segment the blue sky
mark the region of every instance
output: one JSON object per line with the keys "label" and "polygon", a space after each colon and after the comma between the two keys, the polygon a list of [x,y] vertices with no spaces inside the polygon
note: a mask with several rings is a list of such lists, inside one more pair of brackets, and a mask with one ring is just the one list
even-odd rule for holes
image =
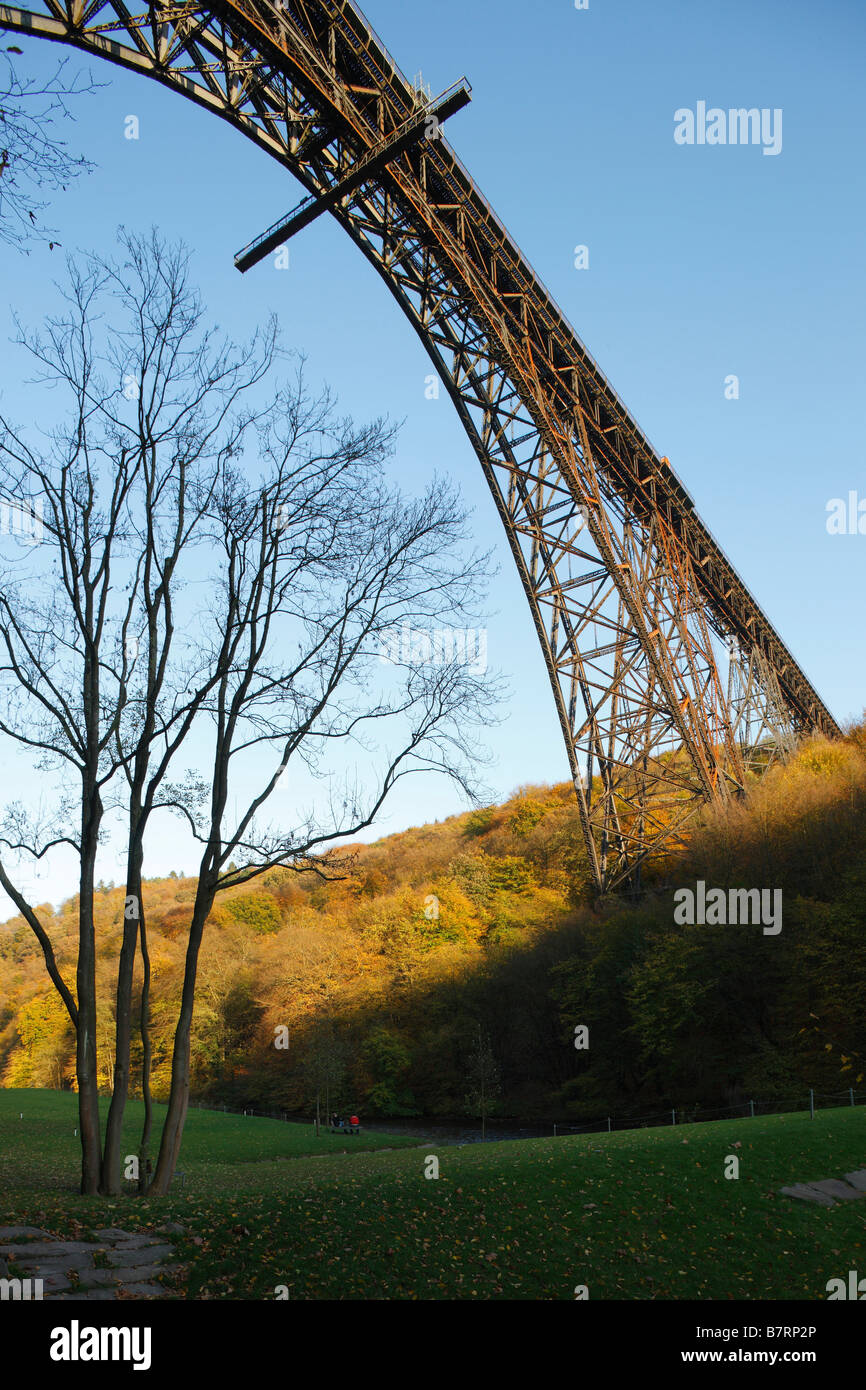
{"label": "blue sky", "polygon": [[[584,12],[568,1],[368,0],[364,10],[401,67],[440,91],[463,73],[473,85],[473,104],[450,121],[447,136],[650,439],[672,460],[703,517],[837,718],[846,719],[866,706],[862,602],[866,535],[829,536],[825,525],[828,500],[866,491],[860,408],[864,393],[864,106],[861,98],[866,9],[859,0],[734,0],[712,6],[688,0],[592,0]],[[193,273],[215,320],[239,337],[276,310],[289,343],[306,352],[312,378],[330,382],[348,412],[405,419],[395,471],[406,490],[420,490],[435,470],[455,478],[472,508],[477,542],[494,548],[502,565],[488,625],[489,661],[511,679],[507,718],[489,734],[491,792],[503,797],[521,783],[564,779],[567,763],[534,630],[486,484],[446,397],[424,399],[429,361],[381,283],[336,226],[323,218],[292,242],[290,270],[278,272],[269,260],[242,278],[231,265],[234,253],[302,196],[292,178],[228,126],[154,83],[95,62],[101,92],[78,103],[68,140],[95,160],[98,170],[56,199],[49,215],[64,249],[111,249],[118,222],[141,231],[154,224],[193,247]],[[0,392],[4,409],[15,414],[23,362],[9,345],[10,306],[33,325],[55,306],[61,253],[40,247],[18,261],[4,253],[4,292],[0,306]],[[784,141],[776,158],[753,146],[678,146],[674,141],[674,112],[703,100],[711,107],[782,108]],[[450,785],[432,778],[405,788],[377,827],[381,834],[463,809]],[[174,837],[160,834],[150,845],[150,873],[194,867],[191,852],[178,864]],[[48,70],[62,49],[17,38],[29,71]],[[42,895],[56,901],[74,888],[73,865],[57,864]],[[589,270],[574,269],[574,247],[589,246]],[[124,139],[125,117],[139,117],[140,140]],[[727,375],[739,377],[740,399],[724,399]]]}

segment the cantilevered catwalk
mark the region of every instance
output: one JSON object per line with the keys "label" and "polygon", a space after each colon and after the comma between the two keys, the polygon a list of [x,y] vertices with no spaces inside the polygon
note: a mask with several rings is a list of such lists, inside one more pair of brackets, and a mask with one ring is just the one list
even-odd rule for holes
{"label": "cantilevered catwalk", "polygon": [[155,3],[130,10],[122,3],[41,1],[38,13],[0,5],[0,27],[64,42],[156,79],[224,118],[293,173],[311,196],[235,258],[242,271],[324,211],[336,219],[383,278],[420,338],[449,392],[489,484],[532,612],[564,736],[594,879],[601,893],[634,887],[646,859],[675,849],[701,804],[737,794],[750,774],[786,752],[800,733],[839,734],[835,721],[697,514],[685,486],[645,437],[444,138],[440,123],[469,98],[463,83],[435,101],[407,81],[355,5],[346,0],[238,0],[233,3]]}

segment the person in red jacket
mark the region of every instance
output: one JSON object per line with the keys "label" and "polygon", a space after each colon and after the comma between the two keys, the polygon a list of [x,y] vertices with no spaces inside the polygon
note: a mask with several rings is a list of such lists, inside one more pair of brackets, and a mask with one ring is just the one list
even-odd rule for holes
{"label": "person in red jacket", "polygon": [[351,1116],[349,1121],[351,1129],[355,1131],[359,1131],[360,1123],[359,1118],[355,1115]]}

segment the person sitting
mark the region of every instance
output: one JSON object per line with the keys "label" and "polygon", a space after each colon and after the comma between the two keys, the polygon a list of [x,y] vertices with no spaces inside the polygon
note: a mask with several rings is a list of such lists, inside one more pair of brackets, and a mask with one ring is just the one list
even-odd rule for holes
{"label": "person sitting", "polygon": [[356,1114],[349,1119],[350,1132],[355,1133],[359,1133],[360,1125],[360,1121]]}

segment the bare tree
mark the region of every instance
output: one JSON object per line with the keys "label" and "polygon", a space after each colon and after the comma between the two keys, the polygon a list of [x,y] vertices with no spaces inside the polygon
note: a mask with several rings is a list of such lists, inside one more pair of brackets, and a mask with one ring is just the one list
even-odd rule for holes
{"label": "bare tree", "polygon": [[152,1118],[148,1013],[151,975],[142,884],[144,836],[152,814],[160,805],[160,788],[175,752],[188,734],[207,687],[207,677],[195,691],[179,692],[176,661],[176,599],[188,579],[184,566],[202,540],[203,523],[226,462],[238,452],[256,416],[254,409],[237,410],[240,402],[263,379],[274,361],[275,325],[240,350],[202,330],[202,304],[187,282],[187,256],[180,248],[166,249],[155,234],[143,239],[122,234],[127,257],[121,265],[98,263],[105,291],[112,295],[127,327],[111,344],[110,365],[135,405],[129,420],[118,413],[105,418],[115,455],[126,448],[141,454],[141,466],[130,527],[136,567],[114,672],[124,717],[116,723],[116,758],[127,785],[127,851],[124,935],[118,971],[117,1000],[116,1079],[107,1121],[102,1172],[102,1191],[116,1193],[121,1187],[121,1138],[129,1075],[134,961],[139,937],[143,968],[140,1015],[143,1061],[142,1088],[146,1114],[139,1149],[140,1174],[146,1174]]}
{"label": "bare tree", "polygon": [[318,1136],[322,1120],[322,1105],[323,1101],[325,1119],[330,1125],[332,1100],[339,1104],[339,1094],[343,1086],[348,1056],[348,1047],[335,1031],[331,1020],[326,1017],[315,1023],[308,1040],[303,1065],[303,1074],[308,1098],[315,1101],[316,1113],[316,1132]]}
{"label": "bare tree", "polygon": [[[142,1003],[146,1147],[149,1118],[147,1003],[149,973],[141,879],[144,834],[169,757],[191,727],[196,701],[178,701],[169,659],[174,635],[173,603],[184,579],[179,562],[194,548],[209,492],[255,415],[234,411],[240,397],[259,381],[273,361],[275,326],[240,349],[201,330],[201,306],[187,285],[184,253],[165,251],[156,235],[143,239],[120,235],[126,258],[118,265],[89,256],[83,267],[70,260],[65,314],[50,320],[41,335],[19,331],[19,342],[39,365],[41,385],[61,388],[71,396],[70,416],[34,447],[6,418],[0,418],[0,488],[7,514],[27,523],[5,528],[20,533],[0,596],[0,731],[37,755],[40,771],[56,774],[71,763],[80,778],[80,795],[65,789],[38,820],[13,806],[4,817],[0,846],[41,859],[60,844],[70,844],[79,856],[79,932],[75,1000],[61,975],[46,928],[0,862],[0,882],[38,935],[50,974],[75,1024],[83,1156],[82,1189],[117,1191],[120,1185],[120,1134],[129,1079],[131,1000],[136,941],[140,934],[145,970]],[[126,812],[126,906],[117,985],[114,1084],[106,1138],[107,1165],[102,1159],[97,1108],[94,871],[105,815],[123,805]]]}
{"label": "bare tree", "polygon": [[[39,494],[46,545],[23,548],[0,595],[0,732],[33,752],[45,773],[75,767],[81,789],[64,788],[47,817],[9,810],[0,844],[41,857],[61,843],[74,845],[81,864],[76,1000],[58,970],[45,926],[0,862],[0,882],[38,935],[50,974],[76,1026],[83,1151],[82,1190],[119,1190],[121,1126],[129,1079],[133,971],[138,940],[145,964],[142,1022],[147,1099],[147,993],[149,978],[142,880],[145,830],[152,816],[177,812],[202,846],[174,1047],[168,1111],[151,1191],[166,1192],[177,1160],[189,1096],[190,1035],[198,962],[206,923],[217,894],[279,865],[329,875],[342,871],[333,844],[371,825],[395,784],[413,771],[434,770],[452,777],[471,795],[475,728],[490,719],[495,682],[456,655],[434,658],[426,633],[433,624],[475,622],[487,557],[464,556],[465,518],[453,490],[435,480],[420,499],[404,499],[385,479],[395,431],[381,420],[359,427],[338,416],[329,393],[310,396],[302,371],[265,401],[239,405],[270,371],[277,349],[273,326],[240,349],[202,330],[200,304],[187,285],[185,255],[124,234],[125,263],[71,266],[70,312],[40,335],[21,337],[51,380],[72,393],[70,420],[38,448],[0,418],[0,483],[12,500]],[[99,837],[121,820],[126,851],[126,908],[118,973],[113,1094],[104,1156],[100,1152],[96,1089],[93,879]],[[268,804],[289,777],[325,791],[290,827],[263,820]],[[174,765],[192,748],[199,764],[178,777]]]}
{"label": "bare tree", "polygon": [[82,1191],[98,1191],[101,1157],[96,1056],[96,954],[93,907],[95,862],[105,815],[104,792],[117,771],[112,751],[120,695],[108,678],[101,656],[110,637],[116,577],[114,569],[123,545],[127,506],[141,463],[140,455],[124,451],[109,470],[99,446],[93,447],[84,425],[109,395],[97,372],[88,319],[99,291],[98,278],[72,273],[67,317],[49,321],[45,334],[29,339],[28,346],[54,384],[65,383],[75,404],[69,422],[48,433],[41,447],[32,449],[5,419],[0,420],[0,489],[7,495],[6,509],[28,515],[32,540],[48,539],[13,556],[0,591],[0,731],[34,754],[37,769],[55,774],[60,790],[52,812],[35,817],[19,804],[8,809],[0,843],[13,852],[25,851],[39,859],[61,844],[72,845],[79,858],[79,926],[75,1001],[59,970],[45,926],[0,863],[0,882],[39,938],[49,972],[76,1029],[76,1063],[83,1158]]}
{"label": "bare tree", "polygon": [[85,157],[70,152],[60,132],[73,120],[74,99],[97,90],[97,86],[88,76],[69,73],[67,60],[63,59],[48,79],[29,78],[22,73],[16,60],[22,56],[18,46],[10,45],[0,57],[0,241],[24,250],[36,238],[47,239],[52,233],[41,224],[41,215],[47,205],[43,194],[63,189],[83,172],[88,172],[94,167]]}
{"label": "bare tree", "polygon": [[[211,640],[201,651],[199,665],[216,677],[202,705],[212,723],[207,802],[187,820],[202,849],[173,1054],[168,1110],[151,1192],[166,1192],[177,1160],[189,1096],[190,1037],[198,959],[204,928],[218,892],[253,879],[276,865],[333,872],[334,861],[318,858],[329,845],[372,824],[395,784],[411,773],[430,769],[452,776],[471,794],[472,730],[491,716],[492,682],[456,657],[431,662],[428,643],[402,643],[396,661],[383,661],[397,631],[426,629],[445,618],[465,626],[481,584],[481,560],[457,558],[464,536],[464,516],[451,489],[435,481],[421,499],[408,502],[386,484],[380,471],[385,442],[378,431],[358,437],[344,424],[331,451],[297,450],[294,417],[277,411],[261,432],[260,451],[267,478],[253,492],[240,469],[227,474],[215,519],[219,539],[211,569],[218,581],[211,605],[217,619]],[[301,770],[330,784],[328,794],[290,829],[264,821],[263,814],[279,785]],[[336,753],[364,756],[367,775],[339,777],[333,763]],[[259,778],[238,803],[233,792],[239,763]]]}
{"label": "bare tree", "polygon": [[465,1100],[468,1113],[480,1117],[482,1128],[482,1141],[486,1140],[486,1128],[487,1118],[495,1105],[501,1090],[499,1069],[489,1037],[483,1031],[479,1023],[477,1034],[469,1060],[469,1070],[470,1090],[467,1094]]}

